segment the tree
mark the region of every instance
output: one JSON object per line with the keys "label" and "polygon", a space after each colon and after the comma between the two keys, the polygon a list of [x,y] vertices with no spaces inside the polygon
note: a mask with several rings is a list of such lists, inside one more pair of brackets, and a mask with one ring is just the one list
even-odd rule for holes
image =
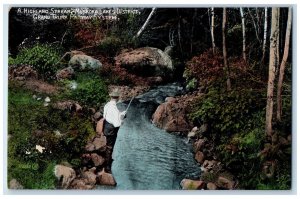
{"label": "tree", "polygon": [[148,24],[152,16],[155,12],[156,8],[154,8],[156,7],[152,8],[152,10],[147,18],[145,22],[138,32],[137,33],[135,37],[138,38],[140,35],[144,30]]}
{"label": "tree", "polygon": [[223,8],[223,15],[222,28],[223,44],[223,52],[224,66],[226,71],[227,85],[227,90],[231,90],[231,89],[230,72],[227,58],[227,54],[226,41],[226,31],[227,33],[226,27],[227,19],[226,8]]}
{"label": "tree", "polygon": [[245,27],[245,20],[244,16],[243,9],[244,8],[240,7],[240,12],[242,20],[242,24],[243,40],[243,58],[246,62],[246,42]]}
{"label": "tree", "polygon": [[214,36],[214,30],[215,22],[214,24],[215,18],[214,9],[212,6],[211,11],[211,28],[210,26],[211,34],[212,44],[213,54],[215,54],[215,48],[216,48]]}
{"label": "tree", "polygon": [[262,57],[261,62],[264,63],[265,53],[266,49],[266,45],[267,31],[267,27],[268,23],[267,18],[267,12],[268,10],[266,6],[265,11],[264,15],[265,13],[264,19],[265,17],[264,22],[264,32],[263,41],[263,45],[262,49],[263,53]]}
{"label": "tree", "polygon": [[261,41],[259,37],[259,28],[258,27],[260,26],[257,25],[253,16],[250,9],[248,8],[249,15],[250,15],[252,20],[256,35],[256,37],[259,42],[260,44],[261,42]]}
{"label": "tree", "polygon": [[272,10],[272,22],[271,26],[270,45],[269,68],[268,86],[267,91],[267,96],[266,117],[266,133],[268,136],[272,136],[273,132],[272,131],[272,126],[273,106],[273,99],[274,83],[276,66],[277,48],[278,43],[279,25],[278,21],[280,8],[273,7]]}
{"label": "tree", "polygon": [[280,65],[279,76],[279,78],[277,88],[277,110],[276,117],[278,121],[281,121],[282,109],[282,95],[281,97],[282,91],[282,86],[284,74],[284,72],[286,65],[287,60],[289,53],[289,47],[291,31],[292,17],[292,10],[293,9],[289,8],[288,13],[287,25],[286,29],[285,44],[283,57]]}

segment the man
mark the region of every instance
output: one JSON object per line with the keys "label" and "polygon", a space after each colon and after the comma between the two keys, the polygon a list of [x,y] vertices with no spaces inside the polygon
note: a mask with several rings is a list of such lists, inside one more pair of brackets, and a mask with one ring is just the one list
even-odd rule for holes
{"label": "man", "polygon": [[107,144],[107,152],[106,157],[107,161],[107,165],[106,169],[109,173],[111,169],[112,159],[112,154],[113,150],[116,140],[118,131],[125,117],[126,113],[126,111],[120,112],[116,105],[117,101],[119,100],[120,94],[118,90],[114,90],[114,91],[110,93],[111,100],[104,106],[104,111],[103,115],[104,119],[104,135],[106,136]]}

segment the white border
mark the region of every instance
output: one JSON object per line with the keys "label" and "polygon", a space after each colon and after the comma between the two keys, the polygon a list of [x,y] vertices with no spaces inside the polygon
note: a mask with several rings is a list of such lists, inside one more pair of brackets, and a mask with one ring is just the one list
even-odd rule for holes
{"label": "white border", "polygon": [[[177,197],[179,198],[186,197],[181,195],[187,195],[190,197],[203,197],[204,195],[208,195],[208,197],[219,196],[223,198],[230,197],[230,198],[253,197],[248,195],[254,195],[254,197],[291,198],[296,198],[298,195],[297,191],[299,184],[296,180],[300,178],[296,166],[299,165],[299,161],[296,157],[298,150],[297,142],[300,136],[297,136],[298,109],[297,102],[298,90],[297,86],[298,80],[295,78],[299,76],[297,68],[298,47],[297,32],[298,22],[297,1],[295,0],[287,0],[285,1],[277,0],[270,1],[272,2],[255,0],[251,1],[242,0],[235,4],[230,2],[226,2],[220,0],[210,1],[205,0],[200,2],[187,0],[183,2],[173,1],[164,1],[163,4],[156,4],[163,2],[134,0],[127,0],[124,3],[120,0],[110,0],[108,5],[107,2],[85,0],[83,5],[80,1],[78,6],[84,5],[93,6],[107,5],[120,7],[127,6],[152,7],[154,3],[157,7],[205,7],[213,5],[220,7],[223,5],[234,7],[241,6],[268,6],[270,7],[275,5],[282,6],[290,4],[294,4],[293,13],[293,79],[293,162],[293,173],[298,175],[293,176],[292,187],[292,191],[218,191],[214,192],[200,191],[191,192],[173,191],[99,191],[59,191],[61,190],[53,191],[30,190],[12,191],[3,189],[4,187],[0,185],[1,194],[15,194],[13,195],[3,195],[4,198],[24,195],[33,198],[43,195],[42,197],[49,197],[53,198],[53,195],[61,195],[64,197],[68,195],[72,195],[72,197],[78,198],[88,194],[88,197],[111,197],[110,194],[120,195],[124,195],[132,197],[136,197],[141,194],[145,197],[153,197],[144,194],[159,195],[172,195],[172,198]],[[69,6],[74,4],[74,0],[64,0],[62,5],[60,0],[54,0],[50,2],[43,2],[36,0],[26,1],[25,5],[23,0],[11,0],[13,1],[4,0],[0,12],[3,13],[3,26],[1,30],[1,39],[3,46],[2,50],[3,60],[3,70],[0,76],[3,83],[1,89],[1,103],[0,115],[3,116],[2,123],[0,120],[0,127],[3,131],[3,139],[1,139],[1,145],[4,150],[0,160],[3,163],[6,158],[7,146],[6,142],[7,116],[7,72],[5,63],[7,63],[8,36],[7,32],[8,18],[7,16],[8,6],[4,4],[18,4],[24,6],[31,4],[30,6],[50,6],[54,4],[57,6]],[[6,164],[2,164],[0,164],[1,172],[0,176],[6,187]],[[96,195],[108,194],[110,196],[98,196]]]}

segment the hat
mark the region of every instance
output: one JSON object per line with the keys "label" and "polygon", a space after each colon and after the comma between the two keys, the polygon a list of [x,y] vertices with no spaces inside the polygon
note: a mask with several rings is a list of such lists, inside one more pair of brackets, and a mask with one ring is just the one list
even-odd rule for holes
{"label": "hat", "polygon": [[109,95],[111,97],[120,97],[120,94],[118,89],[114,89]]}

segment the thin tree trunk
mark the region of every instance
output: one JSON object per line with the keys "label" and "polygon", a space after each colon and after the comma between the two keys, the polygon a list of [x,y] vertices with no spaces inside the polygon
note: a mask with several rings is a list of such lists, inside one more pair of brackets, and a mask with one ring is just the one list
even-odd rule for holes
{"label": "thin tree trunk", "polygon": [[279,67],[280,61],[280,12],[279,10],[278,19],[278,30],[279,28],[277,42],[277,47],[276,52],[277,50],[276,57],[276,69],[280,68]]}
{"label": "thin tree trunk", "polygon": [[215,18],[214,9],[212,6],[211,11],[211,34],[212,44],[213,54],[215,54],[216,47],[215,43],[214,34],[214,26],[215,26],[214,22]]}
{"label": "thin tree trunk", "polygon": [[243,40],[243,58],[245,62],[246,60],[246,42],[245,27],[245,20],[244,16],[243,9],[244,8],[240,7],[240,11],[242,20],[242,24]]}
{"label": "thin tree trunk", "polygon": [[257,39],[259,42],[260,44],[261,41],[258,34],[258,29],[254,18],[249,8],[248,7],[248,11],[252,19],[255,31]]}
{"label": "thin tree trunk", "polygon": [[191,37],[190,51],[191,55],[193,51],[193,40],[194,30],[195,20],[197,13],[197,8],[195,8],[194,11],[192,22]]}
{"label": "thin tree trunk", "polygon": [[267,10],[268,10],[266,6],[265,9],[265,15],[264,26],[264,30],[263,45],[263,50],[262,48],[263,53],[262,57],[261,62],[264,63],[265,56],[266,46],[267,30],[268,21],[267,20]]}
{"label": "thin tree trunk", "polygon": [[227,19],[226,8],[223,8],[223,17],[222,28],[223,44],[223,50],[224,66],[226,71],[227,85],[227,89],[228,91],[231,90],[230,72],[227,58],[226,39],[226,27]]}
{"label": "thin tree trunk", "polygon": [[276,116],[278,121],[281,121],[282,109],[282,95],[281,97],[282,91],[282,85],[283,81],[284,73],[289,52],[290,37],[291,33],[292,15],[292,10],[290,6],[288,13],[287,25],[286,29],[285,42],[284,52],[282,60],[280,66],[279,77],[277,89],[277,112]]}
{"label": "thin tree trunk", "polygon": [[149,15],[145,22],[141,28],[137,33],[135,37],[136,38],[138,38],[144,30],[148,24],[151,18],[155,12],[156,8],[154,8],[156,7],[152,8],[152,10]]}
{"label": "thin tree trunk", "polygon": [[273,132],[272,131],[272,126],[273,106],[273,98],[274,84],[276,65],[277,47],[278,43],[277,39],[278,39],[279,26],[278,22],[279,12],[279,8],[273,7],[272,10],[272,22],[271,27],[270,44],[270,48],[269,69],[269,76],[268,81],[267,96],[266,117],[266,133],[268,136],[272,136]]}

